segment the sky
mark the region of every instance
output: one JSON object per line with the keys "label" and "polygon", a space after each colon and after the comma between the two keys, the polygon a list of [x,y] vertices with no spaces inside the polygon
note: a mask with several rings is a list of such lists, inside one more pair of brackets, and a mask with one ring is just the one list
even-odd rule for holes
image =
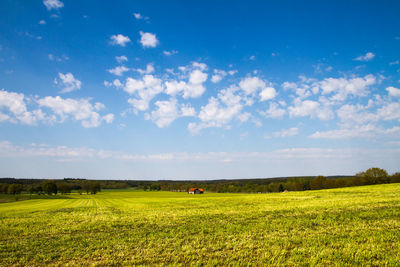
{"label": "sky", "polygon": [[400,170],[400,1],[143,1],[1,0],[0,5],[0,177],[119,179],[153,180],[226,179],[316,175],[351,175],[371,167],[385,168],[390,174]]}

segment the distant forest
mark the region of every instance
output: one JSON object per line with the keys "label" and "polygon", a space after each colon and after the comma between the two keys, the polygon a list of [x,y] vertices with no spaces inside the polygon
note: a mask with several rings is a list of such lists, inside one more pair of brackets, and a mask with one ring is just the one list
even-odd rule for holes
{"label": "distant forest", "polygon": [[214,180],[192,181],[179,181],[167,180],[149,181],[127,180],[91,180],[79,178],[75,178],[53,179],[55,180],[26,178],[22,179],[10,178],[0,178],[0,193],[11,194],[18,194],[25,192],[32,194],[67,194],[73,191],[80,193],[95,194],[103,189],[121,189],[134,188],[139,190],[187,192],[190,187],[202,188],[207,192],[228,193],[262,193],[292,191],[299,191],[346,187],[400,182],[400,171],[390,175],[383,169],[377,168],[371,168],[352,176],[326,176],[289,177],[273,178],[250,179]]}

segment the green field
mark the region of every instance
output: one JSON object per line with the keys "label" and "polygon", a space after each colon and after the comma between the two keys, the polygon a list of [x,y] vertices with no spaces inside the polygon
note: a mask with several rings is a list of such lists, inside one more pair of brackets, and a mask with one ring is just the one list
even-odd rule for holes
{"label": "green field", "polygon": [[34,199],[0,204],[0,265],[112,265],[165,265],[267,265],[379,265],[400,266],[400,184],[381,185],[313,191],[263,194],[227,194],[207,193],[203,195],[189,195],[185,193],[128,191],[105,191],[95,195],[70,194],[62,198],[52,197],[44,199]]}

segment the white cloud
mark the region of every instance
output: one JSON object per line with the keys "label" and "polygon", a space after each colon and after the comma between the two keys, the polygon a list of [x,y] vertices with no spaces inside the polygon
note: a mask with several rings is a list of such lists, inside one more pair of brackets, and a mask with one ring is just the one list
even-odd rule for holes
{"label": "white cloud", "polygon": [[113,69],[106,70],[110,73],[118,76],[122,76],[124,72],[130,71],[129,70],[129,68],[127,68],[124,66],[118,66]]}
{"label": "white cloud", "polygon": [[217,98],[213,97],[210,98],[207,105],[202,106],[198,117],[202,121],[199,123],[190,123],[188,126],[189,131],[193,134],[198,133],[201,129],[205,128],[214,127],[221,127],[226,126],[232,119],[236,117],[243,122],[247,114],[241,115],[241,113],[243,106],[241,102],[242,98],[238,95],[234,94],[239,90],[236,86],[232,86],[228,88],[220,91]]}
{"label": "white cloud", "polygon": [[275,88],[271,87],[265,87],[260,93],[260,97],[262,102],[263,101],[269,100],[275,98],[277,94],[276,93]]}
{"label": "white cloud", "polygon": [[237,70],[232,70],[228,71],[228,74],[232,76],[238,72]]}
{"label": "white cloud", "polygon": [[249,60],[252,60],[253,61],[257,58],[253,55],[249,57]]}
{"label": "white cloud", "polygon": [[258,91],[260,90],[261,92],[260,96],[262,100],[260,101],[263,101],[271,99],[275,97],[276,95],[275,89],[271,87],[267,87],[266,82],[257,77],[249,77],[242,79],[239,83],[239,87],[243,90],[246,95],[253,95]]}
{"label": "white cloud", "polygon": [[195,109],[187,105],[182,105],[180,109],[178,109],[177,100],[174,98],[168,101],[156,101],[155,104],[157,107],[157,109],[151,112],[151,117],[150,115],[151,120],[155,122],[158,127],[161,128],[168,127],[172,122],[180,117],[189,116],[195,116]]}
{"label": "white cloud", "polygon": [[399,64],[399,60],[394,61],[389,63],[390,66],[394,65],[398,65]]}
{"label": "white cloud", "polygon": [[394,103],[387,103],[377,110],[377,114],[379,118],[386,121],[391,120],[396,120],[400,122],[400,103],[396,102],[392,102]]}
{"label": "white cloud", "polygon": [[171,80],[173,81],[169,81],[165,82],[166,90],[165,92],[170,95],[175,95],[182,91],[184,91],[187,86],[187,83],[183,81],[179,81],[179,82],[175,80]]}
{"label": "white cloud", "polygon": [[359,61],[368,61],[372,60],[375,56],[375,54],[371,52],[368,52],[364,55],[362,55],[354,59],[354,60]]}
{"label": "white cloud", "polygon": [[127,43],[131,42],[130,38],[127,36],[121,35],[123,34],[119,34],[117,35],[113,35],[110,37],[112,46],[113,45],[119,45],[123,47],[125,47]]}
{"label": "white cloud", "polygon": [[388,91],[390,96],[396,97],[400,97],[400,89],[390,86],[391,87],[387,87],[386,90]]}
{"label": "white cloud", "polygon": [[65,55],[63,55],[60,57],[61,56],[56,56],[52,54],[48,54],[48,59],[52,61],[62,62],[63,61],[69,60],[69,57]]}
{"label": "white cloud", "polygon": [[123,87],[123,85],[119,79],[116,79],[112,82],[104,81],[104,85],[107,87],[116,86],[114,87],[119,88]]}
{"label": "white cloud", "polygon": [[333,114],[330,110],[322,109],[319,103],[315,101],[309,100],[300,101],[302,100],[296,100],[294,106],[290,106],[288,109],[290,117],[302,117],[309,116],[313,118],[316,117],[322,120],[326,120],[330,118],[332,118]]}
{"label": "white cloud", "polygon": [[202,84],[208,79],[208,74],[203,71],[207,69],[207,65],[203,63],[194,62],[191,67],[178,67],[183,72],[188,73],[188,81],[182,81],[172,80],[165,82],[166,89],[166,93],[173,96],[183,91],[183,98],[187,99],[188,98],[195,98],[199,97],[204,93],[206,89]]}
{"label": "white cloud", "polygon": [[194,61],[196,62],[192,62],[192,66],[195,68],[200,69],[202,71],[204,71],[208,69],[208,66],[204,63],[198,62]]}
{"label": "white cloud", "polygon": [[[345,149],[319,148],[291,148],[259,152],[197,152],[193,153],[183,152],[148,154],[131,154],[120,151],[104,150],[100,150],[84,147],[53,146],[45,144],[32,144],[28,146],[18,146],[8,141],[0,141],[0,157],[17,158],[38,157],[48,157],[55,160],[92,159],[112,159],[124,162],[214,162],[232,162],[236,163],[251,162],[272,162],[273,165],[277,161],[282,162],[282,167],[292,166],[294,162],[300,162],[303,168],[305,163],[310,167],[316,167],[316,162],[325,164],[324,168],[329,165],[338,160],[343,160],[347,161],[355,158],[365,162],[369,162],[373,159],[377,158],[385,160],[393,158],[399,158],[399,149],[357,149],[353,148]],[[293,175],[299,171],[296,169]]]}
{"label": "white cloud", "polygon": [[[35,113],[29,112],[25,103],[25,98],[23,93],[8,92],[3,89],[0,92],[0,122],[4,121],[8,121],[14,123],[20,122],[25,124],[32,125],[36,124]],[[6,109],[8,112],[8,114],[3,113],[1,109]],[[38,111],[35,112],[38,113]]]}
{"label": "white cloud", "polygon": [[[20,122],[21,123],[31,125],[35,125],[40,121],[47,123],[63,122],[70,116],[81,122],[84,127],[96,127],[100,125],[102,120],[104,120],[108,123],[111,123],[113,119],[113,114],[108,114],[102,117],[97,111],[104,109],[106,107],[101,103],[95,103],[93,106],[88,99],[82,99],[76,100],[68,98],[69,99],[64,99],[58,96],[54,97],[49,96],[42,98],[36,98],[32,104],[37,104],[39,108],[34,110],[29,111],[25,102],[25,96],[21,93],[8,92],[4,90],[0,90],[0,110],[6,109],[7,113],[0,112],[0,121],[8,121],[14,123]],[[48,108],[51,112],[47,112],[40,108]]]}
{"label": "white cloud", "polygon": [[379,119],[376,114],[371,113],[367,112],[365,107],[359,105],[357,106],[349,104],[346,104],[342,106],[337,110],[337,114],[341,121],[347,125],[362,124],[367,122],[376,121]]}
{"label": "white cloud", "polygon": [[152,63],[150,63],[146,65],[146,69],[145,70],[141,69],[134,69],[138,72],[143,75],[144,74],[150,74],[154,72],[155,71],[154,66],[154,64]]}
{"label": "white cloud", "polygon": [[261,115],[263,115],[268,118],[275,118],[273,119],[282,118],[286,113],[285,109],[279,108],[278,104],[274,103],[270,103],[268,110],[267,110],[264,112],[260,112]]}
{"label": "white cloud", "polygon": [[217,83],[220,82],[226,75],[227,77],[227,72],[222,70],[214,69],[214,76],[213,74],[211,80],[213,83]]}
{"label": "white cloud", "polygon": [[179,53],[178,52],[177,50],[172,50],[170,51],[163,51],[163,54],[167,56],[171,56]]}
{"label": "white cloud", "polygon": [[298,134],[298,128],[296,127],[291,127],[293,128],[285,129],[284,129],[278,132],[275,132],[274,135],[276,137],[289,137],[294,136]]}
{"label": "white cloud", "polygon": [[322,90],[322,94],[327,95],[325,94],[335,93],[331,98],[332,100],[341,101],[345,100],[349,95],[358,96],[364,96],[368,94],[368,87],[376,83],[376,79],[374,75],[370,74],[363,77],[358,77],[349,79],[343,78],[327,78],[315,84],[319,86]]}
{"label": "white cloud", "polygon": [[64,6],[63,2],[62,2],[58,0],[43,0],[43,3],[49,11],[53,9],[57,10],[58,9],[62,8]]}
{"label": "white cloud", "polygon": [[189,79],[189,83],[194,84],[194,85],[201,84],[207,80],[207,77],[208,75],[200,70],[193,70],[190,74]]}
{"label": "white cloud", "polygon": [[313,79],[307,78],[303,76],[299,76],[300,80],[298,83],[292,82],[285,82],[281,85],[284,90],[293,90],[299,98],[304,99],[317,94],[321,92],[322,95],[329,95],[330,100],[336,102],[341,102],[345,100],[350,96],[356,97],[365,96],[369,94],[368,89],[377,82],[377,78],[374,75],[370,74],[363,77],[344,78],[326,78],[320,81]]}
{"label": "white cloud", "polygon": [[102,121],[103,120],[107,123],[109,124],[112,123],[113,119],[114,121],[114,114],[110,114],[112,113],[108,114],[102,117]]}
{"label": "white cloud", "polygon": [[64,74],[62,73],[58,73],[59,79],[55,78],[54,83],[59,85],[64,88],[59,92],[62,93],[66,93],[81,89],[81,81],[80,81],[74,77],[72,73],[68,73]]}
{"label": "white cloud", "polygon": [[332,130],[323,132],[318,131],[311,135],[310,138],[321,139],[341,139],[362,138],[368,138],[373,137],[379,135],[396,135],[400,134],[400,127],[396,126],[392,128],[386,129],[380,128],[373,124],[369,124],[365,125],[357,125],[350,128],[345,128],[336,130]]}
{"label": "white cloud", "polygon": [[125,86],[123,90],[129,94],[138,96],[135,98],[131,98],[127,101],[137,110],[144,111],[149,108],[149,103],[155,96],[163,91],[162,81],[152,75],[144,75],[142,79],[140,80],[135,79],[131,78],[127,78]]}
{"label": "white cloud", "polygon": [[155,47],[157,46],[159,42],[157,38],[156,39],[156,35],[151,33],[147,32],[140,31],[141,38],[140,41],[141,45],[145,48],[148,47]]}
{"label": "white cloud", "polygon": [[38,23],[38,24],[43,25],[47,24],[46,23],[46,21],[44,20],[40,20]]}
{"label": "white cloud", "polygon": [[116,56],[115,58],[118,63],[122,63],[123,62],[128,61],[128,58],[124,55],[120,56]]}
{"label": "white cloud", "polygon": [[96,110],[100,107],[105,108],[101,103],[92,105],[88,99],[80,99],[76,100],[70,98],[64,99],[59,96],[54,97],[48,96],[43,98],[36,100],[40,107],[49,109],[55,114],[51,116],[53,122],[63,122],[71,116],[74,120],[81,121],[82,126],[86,128],[97,127],[101,125],[101,121],[103,120],[107,123],[111,123],[114,117],[113,114],[108,114],[102,117]]}
{"label": "white cloud", "polygon": [[139,13],[135,13],[132,15],[136,18],[134,19],[138,19],[138,20],[143,18],[143,16]]}

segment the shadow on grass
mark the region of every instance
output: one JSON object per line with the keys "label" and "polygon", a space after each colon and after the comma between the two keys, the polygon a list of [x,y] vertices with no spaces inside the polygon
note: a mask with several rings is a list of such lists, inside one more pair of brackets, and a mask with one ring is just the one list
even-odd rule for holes
{"label": "shadow on grass", "polygon": [[0,194],[0,203],[7,203],[11,202],[28,200],[35,199],[70,199],[71,197],[67,195],[59,195],[61,194],[53,195],[39,195],[19,194],[14,195],[8,194]]}

